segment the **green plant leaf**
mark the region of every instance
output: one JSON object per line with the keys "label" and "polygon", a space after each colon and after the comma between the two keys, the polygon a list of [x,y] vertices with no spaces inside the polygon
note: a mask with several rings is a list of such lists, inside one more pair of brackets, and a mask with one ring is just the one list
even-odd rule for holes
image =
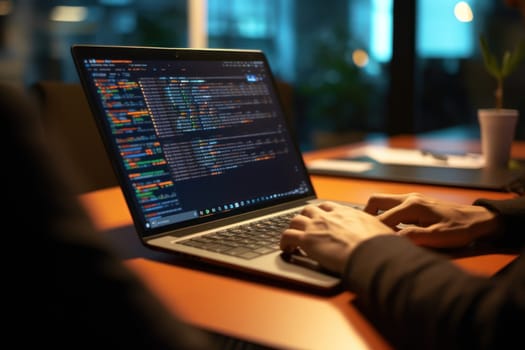
{"label": "green plant leaf", "polygon": [[494,76],[497,79],[501,77],[501,70],[498,61],[494,55],[492,54],[490,49],[486,40],[483,36],[480,36],[479,40],[482,54],[484,63],[486,68],[490,75]]}
{"label": "green plant leaf", "polygon": [[515,49],[509,56],[508,61],[504,63],[502,67],[503,71],[503,73],[506,76],[510,75],[518,66],[524,59],[525,61],[525,40],[521,40],[518,44]]}
{"label": "green plant leaf", "polygon": [[512,62],[512,55],[509,51],[505,51],[504,55],[503,56],[501,68],[501,77],[504,78],[508,76],[513,70],[514,68]]}

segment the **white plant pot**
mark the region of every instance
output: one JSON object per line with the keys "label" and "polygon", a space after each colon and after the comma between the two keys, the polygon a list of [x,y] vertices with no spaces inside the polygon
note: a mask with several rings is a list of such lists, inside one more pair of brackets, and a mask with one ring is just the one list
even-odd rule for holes
{"label": "white plant pot", "polygon": [[485,161],[485,167],[490,168],[507,168],[509,163],[510,158],[511,146],[515,136],[515,132],[519,114],[518,109],[502,109],[491,108],[487,109],[478,109],[478,119],[480,127],[480,131],[482,154]]}

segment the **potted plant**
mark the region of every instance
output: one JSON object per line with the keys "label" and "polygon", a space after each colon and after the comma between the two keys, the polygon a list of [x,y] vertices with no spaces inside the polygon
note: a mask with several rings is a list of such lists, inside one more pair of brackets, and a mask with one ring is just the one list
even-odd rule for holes
{"label": "potted plant", "polygon": [[516,47],[514,51],[505,51],[500,61],[491,50],[485,38],[480,36],[480,46],[485,67],[488,73],[496,79],[495,100],[495,104],[494,108],[486,108],[478,109],[478,120],[480,124],[482,155],[483,154],[485,161],[485,166],[491,168],[500,167],[508,167],[510,156],[510,151],[519,114],[518,109],[504,108],[504,81],[518,66],[525,57],[525,41],[521,41]]}

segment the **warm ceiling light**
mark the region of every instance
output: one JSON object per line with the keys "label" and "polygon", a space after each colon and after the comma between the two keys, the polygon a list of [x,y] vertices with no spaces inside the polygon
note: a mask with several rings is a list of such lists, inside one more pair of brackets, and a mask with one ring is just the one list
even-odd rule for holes
{"label": "warm ceiling light", "polygon": [[471,22],[473,19],[473,13],[471,8],[469,4],[463,1],[461,1],[456,4],[454,8],[454,14],[457,19],[462,22]]}
{"label": "warm ceiling light", "polygon": [[367,65],[369,60],[369,56],[368,56],[367,52],[361,49],[358,49],[352,52],[352,59],[354,63],[355,64],[359,67],[363,67]]}
{"label": "warm ceiling light", "polygon": [[87,16],[88,11],[86,7],[80,6],[55,6],[51,11],[50,18],[52,21],[67,22],[81,22],[85,20]]}

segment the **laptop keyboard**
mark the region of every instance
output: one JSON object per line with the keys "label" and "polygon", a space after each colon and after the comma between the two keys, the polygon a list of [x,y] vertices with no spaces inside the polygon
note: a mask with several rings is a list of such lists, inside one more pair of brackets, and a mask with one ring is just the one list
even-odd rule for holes
{"label": "laptop keyboard", "polygon": [[280,249],[280,239],[282,231],[287,228],[292,217],[300,211],[296,211],[246,224],[204,235],[177,242],[177,244],[181,244],[241,258],[249,260],[260,256],[274,252]]}

